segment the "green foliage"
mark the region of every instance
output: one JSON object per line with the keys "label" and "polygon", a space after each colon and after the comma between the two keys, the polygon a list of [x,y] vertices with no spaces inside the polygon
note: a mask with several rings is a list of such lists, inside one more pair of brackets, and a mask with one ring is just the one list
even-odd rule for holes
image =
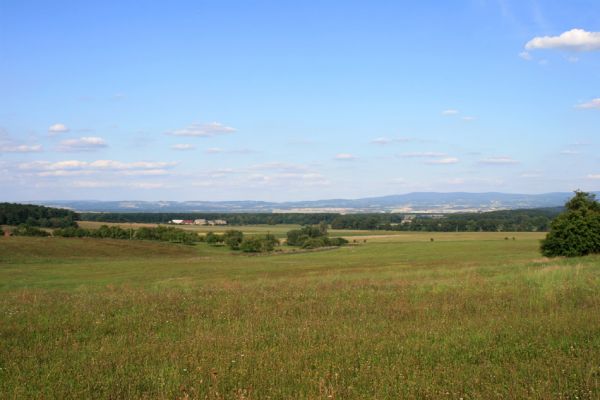
{"label": "green foliage", "polygon": [[207,244],[216,245],[224,242],[224,237],[221,235],[216,234],[212,232],[208,232],[205,237],[206,238],[204,239]]}
{"label": "green foliage", "polygon": [[61,228],[53,230],[53,236],[62,237],[92,237],[90,230],[82,228],[76,227],[68,227],[66,228]]}
{"label": "green foliage", "polygon": [[25,224],[31,226],[55,228],[63,227],[76,226],[76,222],[79,218],[78,214],[70,210],[47,207],[35,205],[10,203],[0,203],[0,225],[16,225]]}
{"label": "green foliage", "polygon": [[541,247],[542,254],[549,257],[562,256],[573,257],[596,253],[600,253],[600,203],[596,201],[594,195],[576,190],[574,197],[565,204],[566,211],[559,215],[551,224],[551,229],[546,238],[542,240]]}
{"label": "green foliage", "polygon": [[43,237],[50,236],[50,234],[43,230],[36,227],[25,224],[21,224],[16,228],[12,230],[12,235],[17,236]]}
{"label": "green foliage", "polygon": [[119,239],[126,239],[149,240],[163,241],[188,244],[192,244],[200,241],[199,236],[195,233],[172,227],[166,227],[162,226],[154,227],[142,227],[136,230],[132,229],[124,229],[118,226],[108,226],[104,225],[97,229],[88,229],[71,227],[67,228],[62,228],[54,230],[53,235],[60,237],[85,237]]}
{"label": "green foliage", "polygon": [[287,233],[287,239],[286,243],[291,246],[298,246],[307,249],[311,249],[330,246],[340,246],[348,243],[348,241],[342,238],[334,238],[332,239],[327,236],[327,224],[323,222],[316,226],[305,226],[300,229],[292,230]]}
{"label": "green foliage", "polygon": [[256,235],[245,237],[241,243],[239,247],[243,252],[269,252],[274,250],[275,246],[279,245],[279,241],[275,236],[270,234],[264,235]]}
{"label": "green foliage", "polygon": [[240,245],[242,242],[244,238],[244,234],[240,231],[236,230],[228,230],[222,235],[223,237],[223,242],[233,250],[238,250],[240,249]]}

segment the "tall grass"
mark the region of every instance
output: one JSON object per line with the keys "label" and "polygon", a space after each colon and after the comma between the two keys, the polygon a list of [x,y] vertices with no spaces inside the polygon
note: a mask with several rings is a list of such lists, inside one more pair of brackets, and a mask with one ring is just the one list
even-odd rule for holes
{"label": "tall grass", "polygon": [[193,248],[155,243],[48,238],[42,239],[0,238],[0,398],[172,398],[227,399],[498,398],[600,398],[600,257],[550,260],[539,258],[537,236],[523,236],[514,241],[492,236],[442,237],[431,243],[428,235],[412,240],[369,240],[366,244],[316,253],[245,257],[204,245]]}

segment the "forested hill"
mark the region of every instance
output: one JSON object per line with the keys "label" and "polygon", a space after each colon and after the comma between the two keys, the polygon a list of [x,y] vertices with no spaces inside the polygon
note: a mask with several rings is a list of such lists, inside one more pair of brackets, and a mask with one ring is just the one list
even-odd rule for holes
{"label": "forested hill", "polygon": [[0,203],[0,225],[18,225],[25,224],[30,226],[47,227],[56,228],[74,226],[79,218],[78,214],[70,210],[57,208],[26,204],[6,203]]}

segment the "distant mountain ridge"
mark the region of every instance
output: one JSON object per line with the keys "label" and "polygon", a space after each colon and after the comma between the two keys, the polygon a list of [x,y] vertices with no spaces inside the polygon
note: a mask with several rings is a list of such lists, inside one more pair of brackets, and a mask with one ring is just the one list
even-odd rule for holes
{"label": "distant mountain ridge", "polygon": [[[556,192],[540,194],[518,194],[494,192],[479,193],[459,192],[415,192],[405,194],[353,199],[333,199],[306,201],[278,202],[254,201],[116,201],[77,200],[35,201],[27,203],[66,208],[82,212],[217,212],[222,213],[245,212],[280,212],[284,213],[295,212],[315,213],[320,212],[349,213],[367,213],[388,212],[411,213],[447,213],[488,211],[508,209],[541,208],[562,206],[574,194],[570,192]],[[591,192],[600,197],[600,192]]]}

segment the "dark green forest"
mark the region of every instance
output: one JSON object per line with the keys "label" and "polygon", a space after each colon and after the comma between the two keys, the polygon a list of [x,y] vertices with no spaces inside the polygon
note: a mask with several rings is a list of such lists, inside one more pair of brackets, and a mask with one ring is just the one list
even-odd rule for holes
{"label": "dark green forest", "polygon": [[76,222],[79,218],[78,214],[70,210],[35,205],[11,203],[0,203],[0,225],[19,225],[24,224],[33,227],[60,228],[76,226]]}

